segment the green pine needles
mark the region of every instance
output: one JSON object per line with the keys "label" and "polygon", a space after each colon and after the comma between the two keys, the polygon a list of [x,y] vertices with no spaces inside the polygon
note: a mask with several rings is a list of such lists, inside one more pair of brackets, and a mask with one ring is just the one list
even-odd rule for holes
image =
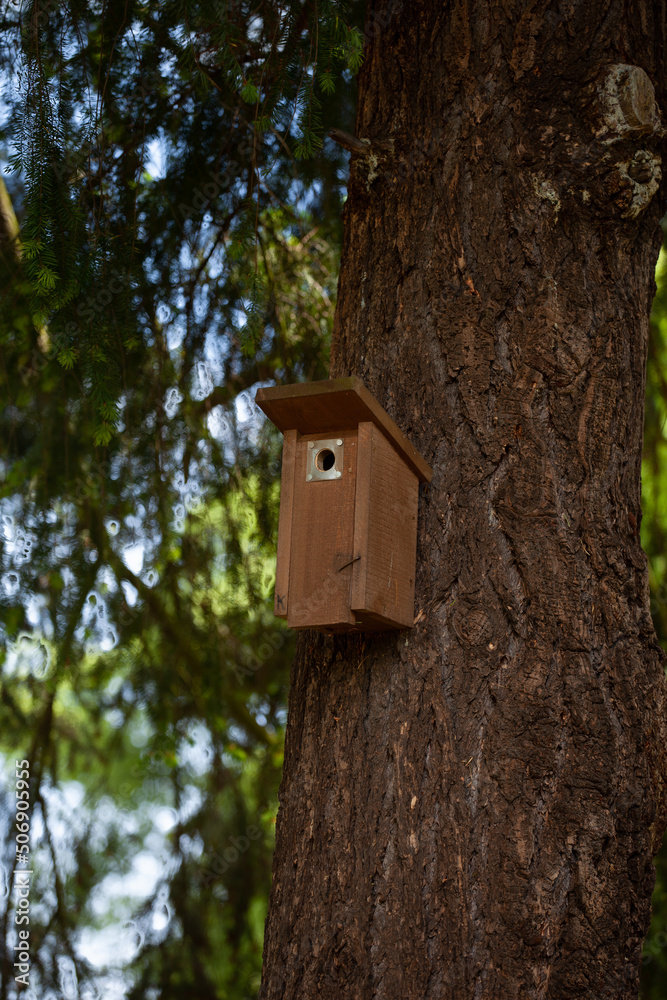
{"label": "green pine needles", "polygon": [[28,296],[35,338],[48,361],[57,363],[95,410],[95,444],[106,446],[114,434],[120,396],[129,389],[124,373],[138,350],[151,348],[159,290],[154,282],[171,253],[192,263],[211,254],[223,276],[222,293],[238,324],[243,353],[257,351],[265,331],[269,291],[259,259],[262,222],[268,211],[285,210],[299,194],[296,161],[312,160],[322,148],[327,119],[350,78],[361,65],[363,36],[350,17],[358,17],[357,5],[339,0],[290,0],[284,3],[235,0],[167,0],[155,4],[35,0],[17,5],[13,27],[21,52],[10,122],[5,134],[20,201],[20,258],[15,286]]}

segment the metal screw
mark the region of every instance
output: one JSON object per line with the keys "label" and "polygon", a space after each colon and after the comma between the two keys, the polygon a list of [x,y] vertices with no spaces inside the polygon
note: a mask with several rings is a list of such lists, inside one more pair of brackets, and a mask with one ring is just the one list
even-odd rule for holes
{"label": "metal screw", "polygon": [[341,471],[337,470],[335,474],[336,478],[340,478],[342,474]]}
{"label": "metal screw", "polygon": [[312,481],[313,476],[311,475],[313,474],[308,474],[307,477],[307,481]]}
{"label": "metal screw", "polygon": [[308,444],[309,449],[312,449],[314,446],[314,442],[310,441]]}
{"label": "metal screw", "polygon": [[337,444],[338,446],[342,446],[343,444],[343,440],[339,438],[338,440],[337,438]]}

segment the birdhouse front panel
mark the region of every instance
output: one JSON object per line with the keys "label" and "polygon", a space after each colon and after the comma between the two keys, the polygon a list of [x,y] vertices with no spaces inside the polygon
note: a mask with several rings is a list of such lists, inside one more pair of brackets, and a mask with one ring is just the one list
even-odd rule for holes
{"label": "birdhouse front panel", "polygon": [[258,390],[256,402],[284,433],[275,599],[275,613],[295,629],[310,628],[349,632],[412,627],[413,619],[419,481],[430,481],[431,469],[358,378]]}
{"label": "birdhouse front panel", "polygon": [[287,624],[293,628],[351,626],[355,620],[350,608],[350,587],[352,571],[357,465],[357,431],[346,431],[333,438],[324,438],[320,435],[302,435],[296,443],[288,581]]}

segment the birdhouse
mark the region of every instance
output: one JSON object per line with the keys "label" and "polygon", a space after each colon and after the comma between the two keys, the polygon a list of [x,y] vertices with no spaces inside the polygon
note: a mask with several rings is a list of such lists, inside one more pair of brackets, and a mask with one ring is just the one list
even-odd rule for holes
{"label": "birdhouse", "polygon": [[255,401],[284,435],[274,613],[294,629],[310,628],[347,632],[408,628],[413,626],[418,496],[419,482],[429,482],[433,471],[359,379],[355,377],[259,389]]}

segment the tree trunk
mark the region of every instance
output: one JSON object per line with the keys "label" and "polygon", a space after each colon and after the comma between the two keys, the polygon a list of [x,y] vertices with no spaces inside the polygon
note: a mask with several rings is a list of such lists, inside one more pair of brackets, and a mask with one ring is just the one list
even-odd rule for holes
{"label": "tree trunk", "polygon": [[273,884],[265,942],[262,1000],[636,998],[643,939],[649,926],[654,854],[665,826],[665,688],[663,660],[650,619],[646,560],[640,546],[640,468],[648,327],[663,202],[658,192],[663,132],[657,107],[665,84],[665,32],[660,4],[591,0],[507,4],[494,0],[395,3],[369,2],[366,60],[360,76],[357,136],[371,140],[368,152],[353,153],[331,375],[358,374],[435,469],[420,500],[415,630],[359,637],[300,634],[293,671]]}

